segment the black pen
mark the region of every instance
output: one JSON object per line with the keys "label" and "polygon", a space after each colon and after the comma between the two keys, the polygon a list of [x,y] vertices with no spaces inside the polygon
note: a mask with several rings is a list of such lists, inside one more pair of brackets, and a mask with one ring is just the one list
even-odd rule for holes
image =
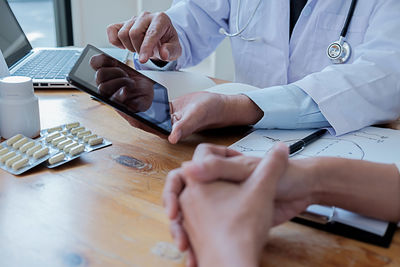
{"label": "black pen", "polygon": [[321,129],[311,134],[300,140],[289,146],[289,155],[292,155],[298,152],[303,149],[304,149],[304,147],[313,142],[322,136],[327,132],[327,129]]}

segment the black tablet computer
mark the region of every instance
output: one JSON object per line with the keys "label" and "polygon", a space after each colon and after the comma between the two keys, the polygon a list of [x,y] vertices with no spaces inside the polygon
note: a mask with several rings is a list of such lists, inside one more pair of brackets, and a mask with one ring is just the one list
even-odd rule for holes
{"label": "black tablet computer", "polygon": [[78,89],[87,93],[99,100],[143,123],[149,126],[163,134],[169,135],[172,129],[169,101],[167,88],[140,73],[127,65],[108,55],[92,45],[87,45],[80,57],[68,75],[67,80]]}

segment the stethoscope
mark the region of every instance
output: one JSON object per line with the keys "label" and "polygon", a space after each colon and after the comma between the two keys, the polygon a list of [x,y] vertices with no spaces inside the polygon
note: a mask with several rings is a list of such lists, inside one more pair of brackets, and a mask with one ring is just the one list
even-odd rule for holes
{"label": "stethoscope", "polygon": [[[351,54],[351,48],[348,42],[346,42],[346,37],[351,20],[352,20],[355,9],[358,0],[352,0],[345,22],[341,32],[339,40],[332,43],[328,46],[327,51],[327,55],[331,62],[335,64],[342,64],[346,62],[350,58]],[[235,37],[239,37],[243,40],[252,42],[260,40],[260,38],[245,38],[242,34],[249,26],[261,4],[262,0],[259,0],[257,5],[253,12],[244,26],[240,29],[239,17],[241,6],[241,0],[238,0],[237,16],[236,23],[236,33],[229,33],[224,28],[220,28],[219,32],[224,35],[231,38]]]}
{"label": "stethoscope", "polygon": [[357,2],[357,0],[352,0],[348,14],[345,23],[341,32],[339,40],[329,45],[327,49],[327,55],[331,62],[335,64],[342,64],[346,62],[350,58],[351,52],[351,48],[348,42],[345,42],[348,29],[349,26],[354,13]]}
{"label": "stethoscope", "polygon": [[247,22],[242,29],[238,29],[240,28],[239,24],[240,24],[239,20],[240,16],[239,17],[241,6],[241,0],[238,0],[237,14],[236,23],[236,33],[228,33],[224,28],[220,28],[219,32],[224,35],[231,38],[234,37],[239,37],[243,40],[253,42],[253,41],[257,41],[261,38],[247,38],[242,35],[242,33],[246,30],[253,19],[257,11],[261,4],[262,0],[259,0],[257,5],[253,12],[249,18]]}

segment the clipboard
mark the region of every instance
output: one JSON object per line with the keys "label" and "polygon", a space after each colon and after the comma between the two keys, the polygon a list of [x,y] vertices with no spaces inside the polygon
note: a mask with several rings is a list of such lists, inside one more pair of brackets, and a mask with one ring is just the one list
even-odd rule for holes
{"label": "clipboard", "polygon": [[[386,248],[390,246],[394,234],[397,228],[396,224],[365,217],[339,208],[327,206],[315,205],[311,205],[303,212],[291,220],[291,221],[318,229],[355,240],[368,243]],[[337,215],[341,213],[341,217]],[[343,220],[344,217],[348,220]]]}
{"label": "clipboard", "polygon": [[305,219],[296,217],[290,221],[297,223],[318,229],[327,232],[359,241],[364,242],[385,248],[389,248],[395,232],[398,226],[394,223],[389,223],[388,227],[384,235],[380,236],[366,231],[361,230],[351,226],[336,222],[329,222],[325,224],[319,223]]}

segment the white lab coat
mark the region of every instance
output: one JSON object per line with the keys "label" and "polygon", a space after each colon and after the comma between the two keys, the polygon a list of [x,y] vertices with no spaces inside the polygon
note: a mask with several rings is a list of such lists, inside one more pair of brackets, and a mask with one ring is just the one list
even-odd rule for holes
{"label": "white lab coat", "polygon": [[[292,83],[306,92],[317,104],[321,112],[333,127],[338,135],[369,125],[393,120],[400,116],[400,0],[359,0],[346,39],[352,48],[352,56],[345,65],[333,65],[326,56],[326,49],[331,42],[338,40],[342,28],[350,5],[351,0],[309,0],[300,17],[289,41],[289,0],[262,0],[262,4],[243,35],[249,38],[260,37],[262,41],[250,42],[237,38],[231,38],[235,68],[236,81],[249,84],[266,90],[270,87]],[[167,12],[178,32],[184,54],[178,59],[177,68],[187,67],[197,64],[215,50],[224,37],[219,32],[221,27],[231,32],[236,32],[237,6],[239,0],[177,0]],[[239,15],[241,27],[245,24],[259,0],[242,0],[242,7]]]}

